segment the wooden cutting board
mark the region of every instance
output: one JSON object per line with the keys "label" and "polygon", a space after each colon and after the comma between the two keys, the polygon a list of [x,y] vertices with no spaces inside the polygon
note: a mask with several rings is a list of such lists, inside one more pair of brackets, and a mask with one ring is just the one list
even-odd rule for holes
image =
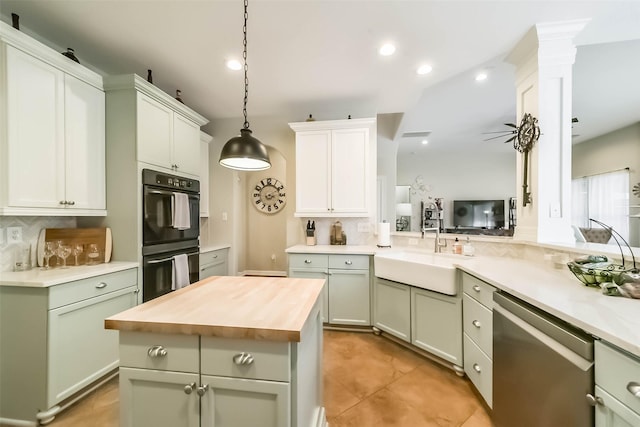
{"label": "wooden cutting board", "polygon": [[[110,228],[106,227],[102,228],[46,228],[41,230],[39,234],[37,246],[37,262],[40,267],[44,265],[43,257],[44,243],[50,241],[61,241],[66,245],[81,245],[83,250],[78,256],[78,263],[76,264],[74,254],[69,256],[66,263],[68,266],[88,264],[87,251],[90,244],[97,244],[99,251],[99,256],[96,261],[98,263],[110,262],[112,249],[112,237]],[[61,260],[56,256],[52,256],[49,261],[52,267],[61,265]]]}

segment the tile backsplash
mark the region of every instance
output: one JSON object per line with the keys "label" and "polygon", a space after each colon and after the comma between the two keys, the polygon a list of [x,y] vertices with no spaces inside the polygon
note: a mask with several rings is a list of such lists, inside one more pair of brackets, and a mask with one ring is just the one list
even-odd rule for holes
{"label": "tile backsplash", "polygon": [[77,226],[77,222],[75,217],[18,217],[4,216],[0,218],[0,226],[3,230],[4,239],[0,246],[0,272],[13,270],[13,245],[8,243],[6,231],[8,227],[22,227],[22,242],[31,245],[32,257],[32,266],[34,262],[37,240],[41,229],[46,228],[73,228]]}

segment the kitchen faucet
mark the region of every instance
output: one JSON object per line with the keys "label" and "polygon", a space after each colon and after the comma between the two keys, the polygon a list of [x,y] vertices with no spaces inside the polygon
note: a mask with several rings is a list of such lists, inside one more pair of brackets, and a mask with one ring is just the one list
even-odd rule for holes
{"label": "kitchen faucet", "polygon": [[[427,218],[426,209],[422,209],[421,222],[421,226],[422,238],[424,238],[425,231],[435,231],[436,233],[434,243],[434,253],[442,253],[442,248],[447,246],[446,238],[442,243],[440,239],[440,215],[441,209],[439,205],[441,203],[436,203],[435,206],[436,227],[426,227],[427,222]],[[436,201],[439,202],[439,200]]]}

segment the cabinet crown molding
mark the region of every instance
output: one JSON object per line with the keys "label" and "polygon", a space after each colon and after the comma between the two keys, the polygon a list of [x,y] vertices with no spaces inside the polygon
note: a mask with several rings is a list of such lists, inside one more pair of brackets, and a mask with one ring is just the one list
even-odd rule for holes
{"label": "cabinet crown molding", "polygon": [[189,107],[181,103],[165,92],[136,74],[125,74],[121,75],[105,76],[104,81],[104,87],[105,91],[125,90],[134,89],[146,95],[195,122],[200,126],[204,126],[210,121]]}
{"label": "cabinet crown molding", "polygon": [[97,88],[103,91],[103,77],[99,74],[82,65],[67,58],[60,53],[48,46],[32,38],[31,36],[13,28],[12,26],[0,21],[0,41],[1,41],[33,56],[44,62]]}
{"label": "cabinet crown molding", "polygon": [[317,130],[336,129],[359,128],[374,126],[376,123],[376,118],[362,118],[358,119],[350,119],[338,120],[298,122],[289,123],[290,128],[295,131],[310,131]]}

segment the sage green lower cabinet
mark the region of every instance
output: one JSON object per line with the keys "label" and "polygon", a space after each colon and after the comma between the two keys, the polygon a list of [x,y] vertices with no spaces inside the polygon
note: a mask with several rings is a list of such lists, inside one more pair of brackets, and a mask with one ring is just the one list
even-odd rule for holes
{"label": "sage green lower cabinet", "polygon": [[120,426],[162,426],[185,427],[200,427],[200,409],[196,386],[200,382],[198,373],[163,371],[120,367],[120,405],[127,409],[121,412]]}
{"label": "sage green lower cabinet", "polygon": [[595,427],[633,427],[640,426],[640,358],[602,341],[595,340],[595,392],[597,404],[595,410]]}
{"label": "sage green lower cabinet", "polygon": [[462,305],[460,296],[450,296],[419,288],[411,287],[411,343],[417,347],[427,351],[458,366],[463,366],[462,331]]}
{"label": "sage green lower cabinet", "polygon": [[496,288],[481,280],[467,273],[462,273],[462,280],[463,296],[462,300],[463,308],[463,327],[464,371],[484,399],[488,406],[492,408],[493,378],[493,294]]}
{"label": "sage green lower cabinet", "polygon": [[228,275],[228,248],[223,248],[217,250],[201,252],[199,256],[199,279],[201,280],[213,276],[224,276]]}
{"label": "sage green lower cabinet", "polygon": [[104,329],[104,319],[136,305],[138,292],[137,267],[47,287],[0,286],[0,419],[10,420],[18,425],[22,422],[50,422],[61,409],[61,403],[117,369],[119,360],[118,347],[118,332]]}
{"label": "sage green lower cabinet", "polygon": [[410,286],[380,278],[375,278],[374,283],[373,311],[374,317],[373,323],[377,328],[405,341],[411,342],[411,290]]}
{"label": "sage green lower cabinet", "polygon": [[305,254],[289,254],[289,277],[321,279],[326,280],[323,292],[323,307],[322,314],[324,323],[340,325],[371,326],[371,299],[370,295],[371,283],[371,260],[369,255]]}

